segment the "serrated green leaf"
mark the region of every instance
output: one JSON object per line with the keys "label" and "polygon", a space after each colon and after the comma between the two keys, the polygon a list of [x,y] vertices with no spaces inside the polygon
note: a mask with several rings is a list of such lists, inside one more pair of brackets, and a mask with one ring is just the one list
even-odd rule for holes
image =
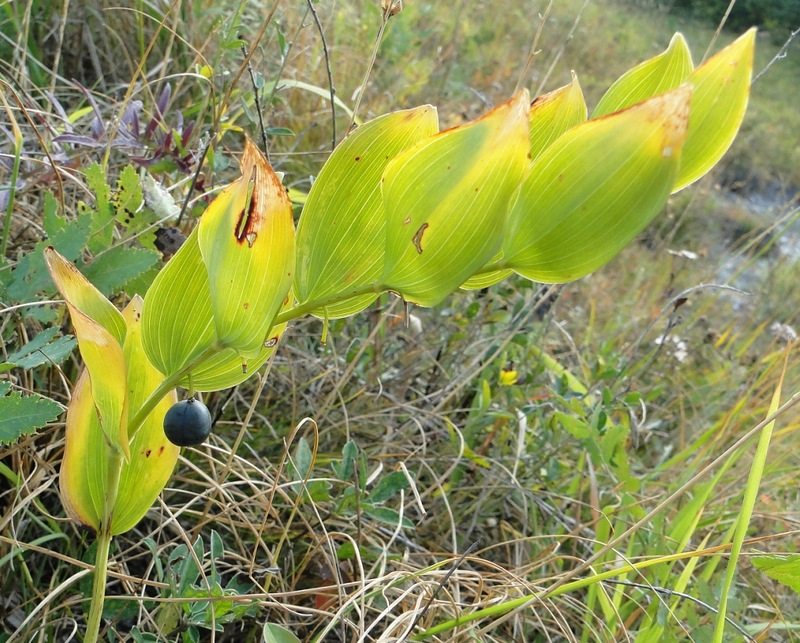
{"label": "serrated green leaf", "polygon": [[[381,177],[388,163],[401,152],[439,130],[436,109],[428,105],[381,116],[359,127],[338,146],[321,170],[309,194],[298,225],[297,236],[297,270],[294,285],[295,296],[300,304],[327,298],[373,283],[382,276],[385,235],[385,221],[380,189]],[[357,313],[375,300],[376,292],[334,303],[313,313],[320,317],[337,318]]]}
{"label": "serrated green leaf", "polygon": [[743,120],[749,98],[756,32],[754,27],[701,65],[689,76],[688,81],[693,87],[689,128],[681,160],[679,174],[673,187],[673,192],[680,190],[705,175],[719,160],[731,145]]}
{"label": "serrated green leaf", "polygon": [[464,282],[499,250],[510,199],[528,168],[529,148],[529,96],[525,90],[477,121],[437,134],[398,156],[388,166],[383,178],[383,200],[387,221],[387,239],[384,274],[381,280],[383,288],[399,293],[407,301],[427,306],[436,305]]}
{"label": "serrated green leaf", "polygon": [[209,278],[211,303],[217,344],[222,348],[232,348],[245,358],[254,358],[261,354],[274,318],[284,304],[292,283],[295,260],[294,249],[294,229],[291,203],[284,187],[257,146],[247,139],[242,161],[242,177],[218,195],[204,214],[198,227],[198,244]]}
{"label": "serrated green leaf", "polygon": [[300,639],[289,630],[281,625],[270,623],[264,623],[262,637],[263,643],[300,643]]}
{"label": "serrated green leaf", "polygon": [[693,69],[690,51],[682,34],[676,33],[665,51],[650,59],[641,63],[621,76],[608,90],[598,104],[593,113],[592,118],[597,118],[621,110],[659,94],[675,89],[685,82]]}
{"label": "serrated green leaf", "polygon": [[[112,533],[116,535],[127,531],[135,526],[147,512],[169,479],[179,456],[180,448],[174,445],[166,438],[163,428],[163,419],[168,410],[177,400],[177,394],[173,390],[161,400],[144,422],[130,441],[130,459],[123,464],[116,503],[113,512]],[[138,296],[133,298],[123,313],[128,328],[123,349],[128,375],[127,397],[131,418],[163,380],[163,375],[153,367],[147,359],[141,344],[141,317],[142,299]]]}
{"label": "serrated green leaf", "polygon": [[159,252],[133,247],[117,246],[100,255],[84,270],[84,274],[98,289],[102,293],[107,296],[123,290],[127,283],[137,278],[157,264],[161,258]]}
{"label": "serrated green leaf", "polygon": [[63,407],[52,400],[36,395],[23,396],[15,391],[0,398],[0,445],[9,444],[22,436],[30,433],[56,419],[63,412]]}
{"label": "serrated green leaf", "polygon": [[43,224],[48,237],[48,245],[52,245],[68,260],[73,261],[79,258],[88,241],[91,225],[91,215],[87,213],[79,214],[76,218],[68,219],[58,214],[58,204],[52,193],[46,191],[44,201],[44,210]]}
{"label": "serrated green leaf", "polygon": [[563,134],[573,127],[587,120],[587,109],[584,97],[578,81],[577,75],[572,72],[572,83],[536,98],[531,105],[529,115],[531,157],[534,161],[541,153]]}
{"label": "serrated green leaf", "polygon": [[87,244],[93,253],[97,253],[108,248],[112,244],[114,231],[114,212],[110,200],[111,190],[103,167],[99,163],[94,163],[86,169],[85,176],[87,185],[95,196],[95,202],[93,208],[83,203],[79,205],[79,216],[91,215],[90,239]]}
{"label": "serrated green leaf", "polygon": [[125,228],[129,235],[145,228],[151,222],[146,215],[146,211],[142,211],[143,201],[143,192],[138,173],[132,166],[128,165],[122,171],[117,181],[116,190],[112,199],[112,203],[115,213],[117,222]]}
{"label": "serrated green leaf", "polygon": [[41,332],[32,340],[16,351],[8,355],[6,363],[19,368],[30,369],[46,364],[59,364],[69,355],[76,345],[75,337],[69,336],[60,337],[56,341],[51,341],[60,330],[56,327],[51,327]]}
{"label": "serrated green leaf", "polygon": [[651,221],[664,205],[676,177],[689,114],[690,87],[683,87],[623,111],[579,125],[560,138],[535,161],[511,211],[503,249],[504,257],[498,268],[511,268],[528,279],[548,283],[559,283],[581,278],[605,264]]}
{"label": "serrated green leaf", "polygon": [[751,563],[758,569],[774,580],[789,587],[800,595],[800,554],[768,554],[770,555],[754,556],[750,557]]}

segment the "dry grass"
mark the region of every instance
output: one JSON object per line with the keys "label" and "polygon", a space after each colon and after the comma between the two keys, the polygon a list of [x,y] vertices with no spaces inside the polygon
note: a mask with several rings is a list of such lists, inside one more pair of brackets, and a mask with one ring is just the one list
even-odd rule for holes
{"label": "dry grass", "polygon": [[[209,407],[220,419],[209,444],[185,451],[161,500],[136,529],[117,539],[110,566],[110,608],[121,612],[107,623],[107,640],[134,640],[134,627],[161,640],[191,640],[193,622],[204,641],[258,640],[264,622],[281,624],[308,641],[400,641],[449,620],[487,610],[485,617],[436,634],[432,640],[539,641],[706,640],[750,461],[744,447],[609,550],[603,549],[765,417],[784,350],[792,351],[784,391],[799,390],[798,353],[769,331],[773,323],[798,326],[797,258],[776,253],[763,257],[758,228],[733,243],[714,232],[728,206],[710,180],[688,195],[678,195],[649,232],[601,272],[562,289],[554,306],[537,308],[540,293],[515,279],[484,294],[458,294],[437,310],[413,310],[421,325],[406,328],[402,308],[387,298],[357,319],[332,323],[327,345],[320,345],[321,323],[311,319],[291,327],[265,378],[209,397]],[[199,125],[186,144],[199,151],[203,135],[239,126],[253,132],[251,87],[242,76],[241,51],[230,43],[241,31],[254,49],[253,66],[268,84],[279,75],[327,88],[323,51],[304,2],[282,4],[254,48],[269,7],[244,2],[233,11],[201,1],[176,3],[181,10],[162,22],[132,10],[85,4],[63,22],[57,11],[41,50],[16,48],[3,69],[23,103],[10,109],[25,138],[21,175],[26,182],[16,196],[7,272],[40,238],[43,190],[53,189],[70,217],[87,198],[84,168],[105,151],[86,149],[70,154],[59,183],[46,166],[38,138],[52,151],[52,137],[65,126],[41,88],[51,89],[72,116],[83,96],[43,52],[54,39],[68,43],[61,66],[88,86],[111,126],[131,99],[141,99],[148,119],[167,78],[174,84],[170,119],[179,112]],[[444,125],[458,124],[512,93],[539,21],[524,3],[457,2],[446,11],[434,3],[412,2],[391,21],[361,102],[360,118],[424,102],[438,104]],[[63,448],[63,425],[55,424],[0,451],[0,641],[79,640],[88,599],[91,538],[65,519],[57,493],[57,471]],[[591,103],[629,65],[662,49],[675,27],[689,29],[700,52],[710,33],[668,14],[652,14],[627,4],[566,2],[550,14],[524,84],[550,89],[564,83],[575,68]],[[746,551],[798,551],[797,412],[780,417]],[[272,158],[292,185],[305,190],[330,148],[330,111],[323,97],[297,88],[278,91],[267,112],[269,127],[289,127],[295,136],[272,138]],[[372,2],[318,6],[330,47],[337,95],[350,106],[362,84],[381,18]],[[798,596],[743,563],[730,616],[765,641],[796,640]],[[66,403],[78,368],[75,356],[59,367],[3,374],[15,387]],[[3,310],[0,328],[9,347],[22,345],[48,324]],[[227,180],[238,141],[225,133],[203,178],[208,189]],[[368,485],[338,477],[331,466],[351,439],[363,454]],[[615,452],[604,429],[593,437],[567,431],[557,413],[597,426],[600,411],[625,432]],[[376,506],[396,513],[375,512],[368,495],[390,472],[402,472],[409,485]],[[693,290],[681,306],[674,298],[685,289],[735,280],[738,269],[746,270],[748,296],[709,286]],[[570,390],[542,352],[573,373],[595,396],[591,404]],[[162,174],[179,201],[186,193],[191,174],[174,168]],[[662,564],[592,581],[602,571],[655,558]],[[635,638],[659,614],[671,639]],[[499,386],[497,374],[512,362],[523,377],[516,386]],[[766,91],[769,75],[755,91],[756,114],[777,98]],[[314,454],[307,472],[298,474],[301,438]],[[18,42],[38,40],[37,22],[26,21]],[[766,125],[750,121],[742,135],[747,146]],[[788,226],[797,218],[796,204],[776,216]],[[752,182],[762,181],[770,159],[759,159]],[[783,162],[780,189],[797,187]],[[679,360],[676,343],[655,341],[679,336],[688,354]],[[123,150],[110,154],[112,168],[128,162]],[[343,132],[350,120],[340,109],[336,129]],[[74,124],[80,133],[90,130],[86,114]],[[697,260],[669,253],[684,249],[697,253]],[[675,563],[667,555],[699,551]],[[243,611],[223,625],[235,604]],[[281,37],[291,46],[281,61]],[[679,590],[704,603],[679,598]]]}

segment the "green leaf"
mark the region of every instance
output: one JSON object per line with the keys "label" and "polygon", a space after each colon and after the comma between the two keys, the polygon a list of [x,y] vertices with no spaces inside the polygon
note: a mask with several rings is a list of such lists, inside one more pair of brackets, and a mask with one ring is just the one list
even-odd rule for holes
{"label": "green leaf", "polygon": [[793,589],[796,593],[800,594],[800,554],[769,554],[771,555],[753,556],[750,559],[751,563],[758,569],[774,580]]}
{"label": "green leaf", "polygon": [[[177,400],[177,394],[173,390],[163,398],[146,419],[134,436],[126,436],[130,442],[130,459],[123,464],[116,503],[113,511],[112,534],[121,534],[134,527],[148,511],[169,479],[179,456],[180,448],[169,442],[164,433],[163,420],[167,411]],[[127,325],[126,341],[123,348],[128,376],[127,397],[131,418],[163,380],[163,375],[153,367],[147,359],[141,344],[141,319],[142,299],[136,295],[123,312]]]}
{"label": "green leaf", "polygon": [[503,248],[504,258],[498,268],[510,268],[529,279],[547,283],[560,283],[580,278],[604,265],[653,219],[665,203],[676,177],[689,114],[690,87],[683,87],[623,111],[579,125],[560,138],[535,161],[511,211]]}
{"label": "green leaf", "polygon": [[672,192],[682,189],[707,173],[719,160],[731,145],[743,120],[749,98],[756,32],[753,28],[701,65],[689,76],[688,81],[693,87],[688,135],[684,147],[679,174]]}
{"label": "green leaf", "polygon": [[98,289],[102,293],[108,296],[124,289],[126,284],[135,279],[157,264],[161,258],[159,253],[152,250],[121,246],[117,246],[100,255],[84,270],[84,274]]}
{"label": "green leaf", "polygon": [[74,337],[68,335],[51,341],[59,331],[59,327],[51,327],[41,332],[32,340],[16,351],[8,355],[7,361],[0,368],[0,372],[7,370],[14,367],[29,369],[35,368],[44,364],[60,364],[72,351],[77,343]]}
{"label": "green leaf", "polygon": [[364,514],[380,522],[395,528],[400,524],[404,529],[413,529],[414,525],[407,517],[403,516],[402,520],[399,511],[385,507],[379,506],[373,506],[365,504],[361,507]]}
{"label": "green leaf", "polygon": [[289,630],[283,626],[271,623],[265,623],[263,627],[263,643],[300,643],[300,639]]}
{"label": "green leaf", "polygon": [[58,204],[55,198],[50,192],[46,192],[44,200],[44,214],[43,223],[48,239],[48,245],[52,245],[66,258],[71,261],[78,259],[87,243],[91,226],[91,217],[89,213],[79,214],[76,218],[69,219],[58,215]]}
{"label": "green leaf", "polygon": [[[310,192],[298,224],[297,237],[297,266],[293,292],[300,304],[329,298],[376,282],[382,276],[385,239],[385,219],[381,197],[381,177],[388,163],[401,152],[438,131],[437,111],[429,105],[381,116],[359,127],[338,146],[324,165]],[[335,302],[313,313],[318,316],[332,318],[343,317],[357,313],[375,300],[377,292]]]}
{"label": "green leaf", "polygon": [[358,454],[358,448],[356,444],[353,440],[349,440],[344,446],[342,450],[342,460],[338,462],[333,460],[331,463],[332,470],[339,480],[347,482],[352,481],[354,467]]}
{"label": "green leaf", "polygon": [[[242,163],[243,176],[217,196],[203,216],[198,227],[198,242],[209,280],[211,302],[217,344],[223,348],[232,348],[245,358],[255,358],[261,353],[276,314],[284,304],[292,283],[295,260],[294,253],[294,229],[291,203],[285,189],[264,156],[251,141],[247,138]],[[252,192],[248,196],[252,176]]]}
{"label": "green leaf", "polygon": [[28,434],[54,420],[63,412],[63,406],[49,399],[36,395],[23,396],[15,391],[0,397],[0,445],[9,444],[23,435]]}
{"label": "green leaf", "polygon": [[169,376],[181,370],[192,360],[210,348],[214,341],[214,332],[208,275],[199,250],[196,227],[179,250],[159,273],[145,296],[142,314],[142,343],[148,358],[159,371]]}
{"label": "green leaf", "polygon": [[387,243],[382,287],[400,294],[407,301],[426,306],[436,305],[457,288],[500,249],[509,201],[529,166],[528,92],[524,91],[475,122],[443,132],[424,141],[394,159],[384,173],[383,198],[387,221]]}
{"label": "green leaf", "polygon": [[577,75],[572,72],[572,83],[536,98],[531,105],[529,115],[531,157],[533,161],[557,139],[573,127],[587,121],[587,109],[584,97],[578,81]]}
{"label": "green leaf", "polygon": [[12,274],[12,278],[7,287],[8,298],[18,302],[31,301],[40,292],[52,292],[52,282],[47,271],[43,251],[49,246],[54,246],[67,260],[74,261],[80,257],[88,239],[91,222],[91,214],[80,215],[73,219],[67,219],[58,215],[58,203],[50,192],[46,192],[44,197],[43,214],[43,224],[48,237],[47,241],[39,241],[33,250],[22,257],[17,264]]}
{"label": "green leaf", "polygon": [[373,504],[380,504],[396,496],[400,491],[408,488],[409,484],[407,477],[402,471],[394,471],[380,478],[376,485],[368,494],[367,501]]}
{"label": "green leaf", "polygon": [[296,448],[292,463],[293,475],[294,479],[300,481],[307,479],[310,475],[313,462],[313,452],[307,440],[303,437],[301,437]]}
{"label": "green leaf", "polygon": [[151,222],[142,209],[143,203],[143,192],[138,173],[133,166],[128,165],[122,171],[117,181],[117,187],[112,199],[112,203],[115,213],[117,222],[124,227],[129,235],[144,229]]}
{"label": "green leaf", "polygon": [[595,108],[592,117],[597,118],[621,110],[659,94],[675,89],[685,82],[693,69],[691,54],[684,38],[680,33],[676,33],[665,51],[629,70],[612,85]]}
{"label": "green leaf", "polygon": [[79,216],[91,215],[91,235],[87,245],[93,253],[97,253],[108,248],[112,244],[114,231],[114,211],[110,202],[111,191],[103,168],[99,163],[94,163],[85,171],[86,183],[95,196],[94,209],[83,203],[79,204]]}

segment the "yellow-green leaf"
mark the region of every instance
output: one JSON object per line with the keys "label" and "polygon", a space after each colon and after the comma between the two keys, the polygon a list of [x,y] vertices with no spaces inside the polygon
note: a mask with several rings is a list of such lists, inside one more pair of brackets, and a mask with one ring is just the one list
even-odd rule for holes
{"label": "yellow-green leaf", "polygon": [[682,189],[706,174],[719,160],[732,144],[744,117],[750,91],[756,31],[754,27],[701,65],[689,76],[688,81],[693,87],[689,128],[679,172],[673,191]]}
{"label": "yellow-green leaf", "polygon": [[70,517],[95,531],[99,530],[102,516],[104,512],[104,485],[108,463],[107,444],[100,426],[92,395],[88,372],[84,369],[81,373],[74,387],[67,411],[66,422],[65,448],[59,475],[59,481],[62,503]]}
{"label": "yellow-green leaf", "polygon": [[127,393],[126,389],[127,373],[122,347],[111,333],[68,302],[71,320],[78,340],[79,350],[87,369],[91,385],[91,396],[96,409],[100,425],[107,441],[111,448],[128,456],[127,427]]}
{"label": "yellow-green leaf", "polygon": [[617,113],[579,125],[560,138],[534,162],[509,216],[501,268],[510,268],[532,280],[551,283],[571,281],[592,272],[608,261],[652,220],[664,205],[676,177],[689,116],[690,86],[682,87]]}
{"label": "yellow-green leaf", "polygon": [[408,301],[427,306],[435,305],[457,288],[497,252],[502,242],[504,225],[511,197],[529,167],[529,95],[524,91],[475,122],[440,133],[401,154],[390,163],[384,175],[383,201],[387,219],[387,239],[384,274],[381,281],[384,288],[397,292]]}
{"label": "yellow-green leaf", "polygon": [[[480,270],[474,274],[461,285],[461,290],[476,290],[491,287],[511,275],[513,271],[509,269],[503,269],[499,270],[488,270],[484,272]],[[498,252],[488,263],[488,265],[496,265],[502,261],[502,252]]]}
{"label": "yellow-green leaf", "polygon": [[110,332],[120,344],[124,341],[125,333],[125,323],[120,313],[107,298],[84,277],[73,264],[63,257],[52,247],[47,247],[44,251],[44,258],[50,274],[56,287],[65,300]]}
{"label": "yellow-green leaf", "polygon": [[587,120],[587,109],[584,97],[578,81],[577,75],[572,72],[572,83],[536,98],[531,105],[529,115],[531,157],[533,161],[559,137],[573,127]]}
{"label": "yellow-green leaf", "polygon": [[272,328],[267,335],[267,339],[258,355],[245,361],[234,349],[225,349],[217,353],[208,359],[197,365],[181,383],[182,387],[189,388],[199,391],[213,391],[233,387],[244,381],[260,368],[274,352],[286,327],[285,323]]}
{"label": "yellow-green leaf", "polygon": [[[377,118],[359,127],[338,146],[322,168],[310,192],[298,225],[297,236],[297,269],[294,285],[295,296],[300,304],[328,299],[376,282],[382,276],[385,239],[385,219],[380,188],[382,175],[388,163],[401,152],[438,131],[437,113],[434,107],[427,105],[413,109],[394,112]],[[355,314],[369,305],[379,295],[371,293],[330,304],[313,313],[321,317],[336,318]]]}
{"label": "yellow-green leaf", "polygon": [[200,252],[196,228],[178,251],[158,274],[145,295],[142,313],[142,344],[149,360],[158,370],[168,376],[177,372],[212,346],[214,342],[214,331],[208,275]]}
{"label": "yellow-green leaf", "polygon": [[251,141],[247,138],[242,163],[242,177],[217,196],[204,214],[198,227],[199,248],[209,277],[212,310],[217,343],[222,348],[232,348],[245,358],[255,358],[261,353],[274,317],[282,305],[292,283],[294,264],[294,231],[291,202],[285,189],[264,156]]}
{"label": "yellow-green leaf", "polygon": [[[123,465],[111,527],[113,535],[120,534],[134,527],[148,511],[170,477],[181,449],[168,441],[163,430],[163,418],[167,411],[177,400],[177,395],[173,390],[162,399],[138,430],[130,443],[130,459]],[[132,417],[147,398],[164,379],[163,375],[150,364],[144,352],[141,342],[141,318],[142,300],[136,295],[123,312],[127,327],[124,351],[128,373],[128,402]]]}
{"label": "yellow-green leaf", "polygon": [[676,88],[685,82],[693,69],[690,51],[682,34],[676,33],[665,51],[650,59],[641,63],[621,76],[607,91],[593,112],[592,118],[597,118],[626,108],[654,96]]}

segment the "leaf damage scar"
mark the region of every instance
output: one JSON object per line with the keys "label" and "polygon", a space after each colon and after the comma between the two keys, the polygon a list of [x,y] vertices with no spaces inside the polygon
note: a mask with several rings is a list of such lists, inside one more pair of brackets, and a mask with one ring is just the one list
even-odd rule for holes
{"label": "leaf damage scar", "polygon": [[424,222],[416,232],[412,239],[412,242],[417,250],[418,254],[422,254],[423,250],[422,245],[422,238],[424,233],[429,226],[428,222]]}
{"label": "leaf damage scar", "polygon": [[257,191],[253,190],[250,196],[249,201],[245,209],[243,209],[239,216],[236,224],[234,233],[235,237],[240,244],[246,240],[248,247],[252,248],[257,238],[257,230],[261,227],[261,223],[260,219],[262,215],[259,211],[257,195]]}

